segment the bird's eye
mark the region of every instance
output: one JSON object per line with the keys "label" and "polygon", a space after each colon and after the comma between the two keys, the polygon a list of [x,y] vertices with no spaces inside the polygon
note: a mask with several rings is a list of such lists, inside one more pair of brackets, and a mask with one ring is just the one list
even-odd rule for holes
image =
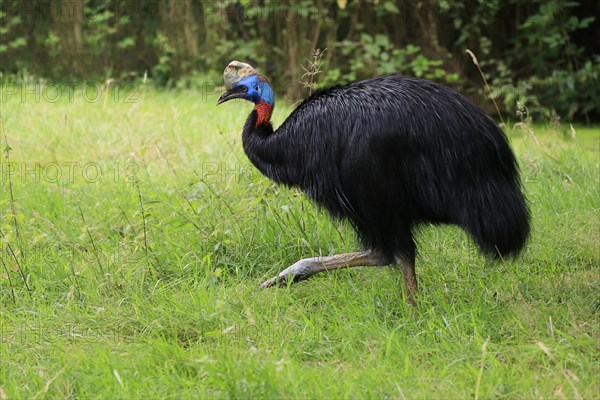
{"label": "bird's eye", "polygon": [[248,90],[249,89],[245,86],[242,86],[241,89],[243,92],[247,92]]}

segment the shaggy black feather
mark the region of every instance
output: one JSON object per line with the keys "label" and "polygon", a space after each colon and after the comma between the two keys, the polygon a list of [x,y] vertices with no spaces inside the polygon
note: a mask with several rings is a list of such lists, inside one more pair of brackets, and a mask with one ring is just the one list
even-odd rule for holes
{"label": "shaggy black feather", "polygon": [[319,205],[328,210],[333,216],[350,220],[365,247],[378,252],[391,262],[398,257],[415,259],[414,228],[423,223],[455,224],[465,229],[484,253],[496,256],[515,255],[523,248],[529,233],[529,212],[521,187],[516,160],[505,135],[495,122],[480,109],[461,95],[446,87],[426,80],[396,76],[389,76],[349,84],[320,91],[304,101],[274,133],[271,123],[256,126],[257,112],[252,110],[243,129],[243,146],[248,157],[263,174],[278,183],[298,187]]}

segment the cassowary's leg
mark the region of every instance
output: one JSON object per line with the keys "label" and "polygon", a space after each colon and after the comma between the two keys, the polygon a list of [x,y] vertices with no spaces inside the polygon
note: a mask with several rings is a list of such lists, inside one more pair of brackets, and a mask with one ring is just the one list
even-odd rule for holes
{"label": "cassowary's leg", "polygon": [[[264,282],[261,286],[264,288],[273,286],[286,284],[288,280],[296,282],[310,278],[311,276],[324,271],[360,266],[384,266],[389,264],[386,259],[381,257],[370,251],[341,254],[325,257],[318,257],[302,259],[298,261],[283,271],[278,275]],[[396,263],[402,267],[403,281],[403,287],[406,297],[408,305],[417,306],[416,297],[418,290],[417,280],[415,270],[415,258],[414,253],[412,255],[400,256],[396,258]]]}
{"label": "cassowary's leg", "polygon": [[413,255],[411,256],[405,256],[396,258],[396,262],[402,267],[403,283],[403,287],[404,291],[408,304],[413,306],[417,306],[416,297],[418,292],[418,288],[417,279],[415,271],[415,256]]}
{"label": "cassowary's leg", "polygon": [[284,284],[289,280],[295,282],[307,279],[313,275],[320,272],[350,267],[363,266],[383,266],[388,264],[385,259],[370,251],[360,252],[349,253],[324,257],[318,257],[302,259],[298,261],[283,271],[277,276],[266,281],[260,286],[269,287],[278,284]]}

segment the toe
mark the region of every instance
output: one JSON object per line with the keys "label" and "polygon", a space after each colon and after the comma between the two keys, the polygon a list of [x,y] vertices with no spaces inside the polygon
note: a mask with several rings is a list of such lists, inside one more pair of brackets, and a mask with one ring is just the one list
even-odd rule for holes
{"label": "toe", "polygon": [[270,279],[269,279],[261,284],[261,287],[264,288],[272,287],[283,281],[285,281],[285,279],[282,280],[279,276],[277,276]]}

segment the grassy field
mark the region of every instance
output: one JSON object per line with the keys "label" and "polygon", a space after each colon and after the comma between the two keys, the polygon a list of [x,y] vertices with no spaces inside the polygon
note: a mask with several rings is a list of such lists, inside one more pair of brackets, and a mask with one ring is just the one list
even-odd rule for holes
{"label": "grassy field", "polygon": [[[275,186],[253,169],[241,149],[240,131],[251,105],[231,104],[215,107],[216,96],[192,91],[164,92],[138,88],[127,98],[102,97],[97,102],[63,94],[55,103],[48,96],[3,95],[0,194],[1,261],[0,277],[0,399],[33,398],[436,398],[599,398],[600,281],[599,262],[599,128],[540,125],[508,132],[519,159],[533,218],[533,235],[521,258],[496,263],[482,258],[462,230],[451,227],[424,227],[419,235],[420,308],[409,308],[402,300],[400,272],[393,268],[359,268],[326,274],[286,288],[259,289],[259,283],[301,258],[355,250],[358,244],[349,225],[331,221],[300,193]],[[280,100],[274,114],[275,126],[284,121],[292,106]]]}

